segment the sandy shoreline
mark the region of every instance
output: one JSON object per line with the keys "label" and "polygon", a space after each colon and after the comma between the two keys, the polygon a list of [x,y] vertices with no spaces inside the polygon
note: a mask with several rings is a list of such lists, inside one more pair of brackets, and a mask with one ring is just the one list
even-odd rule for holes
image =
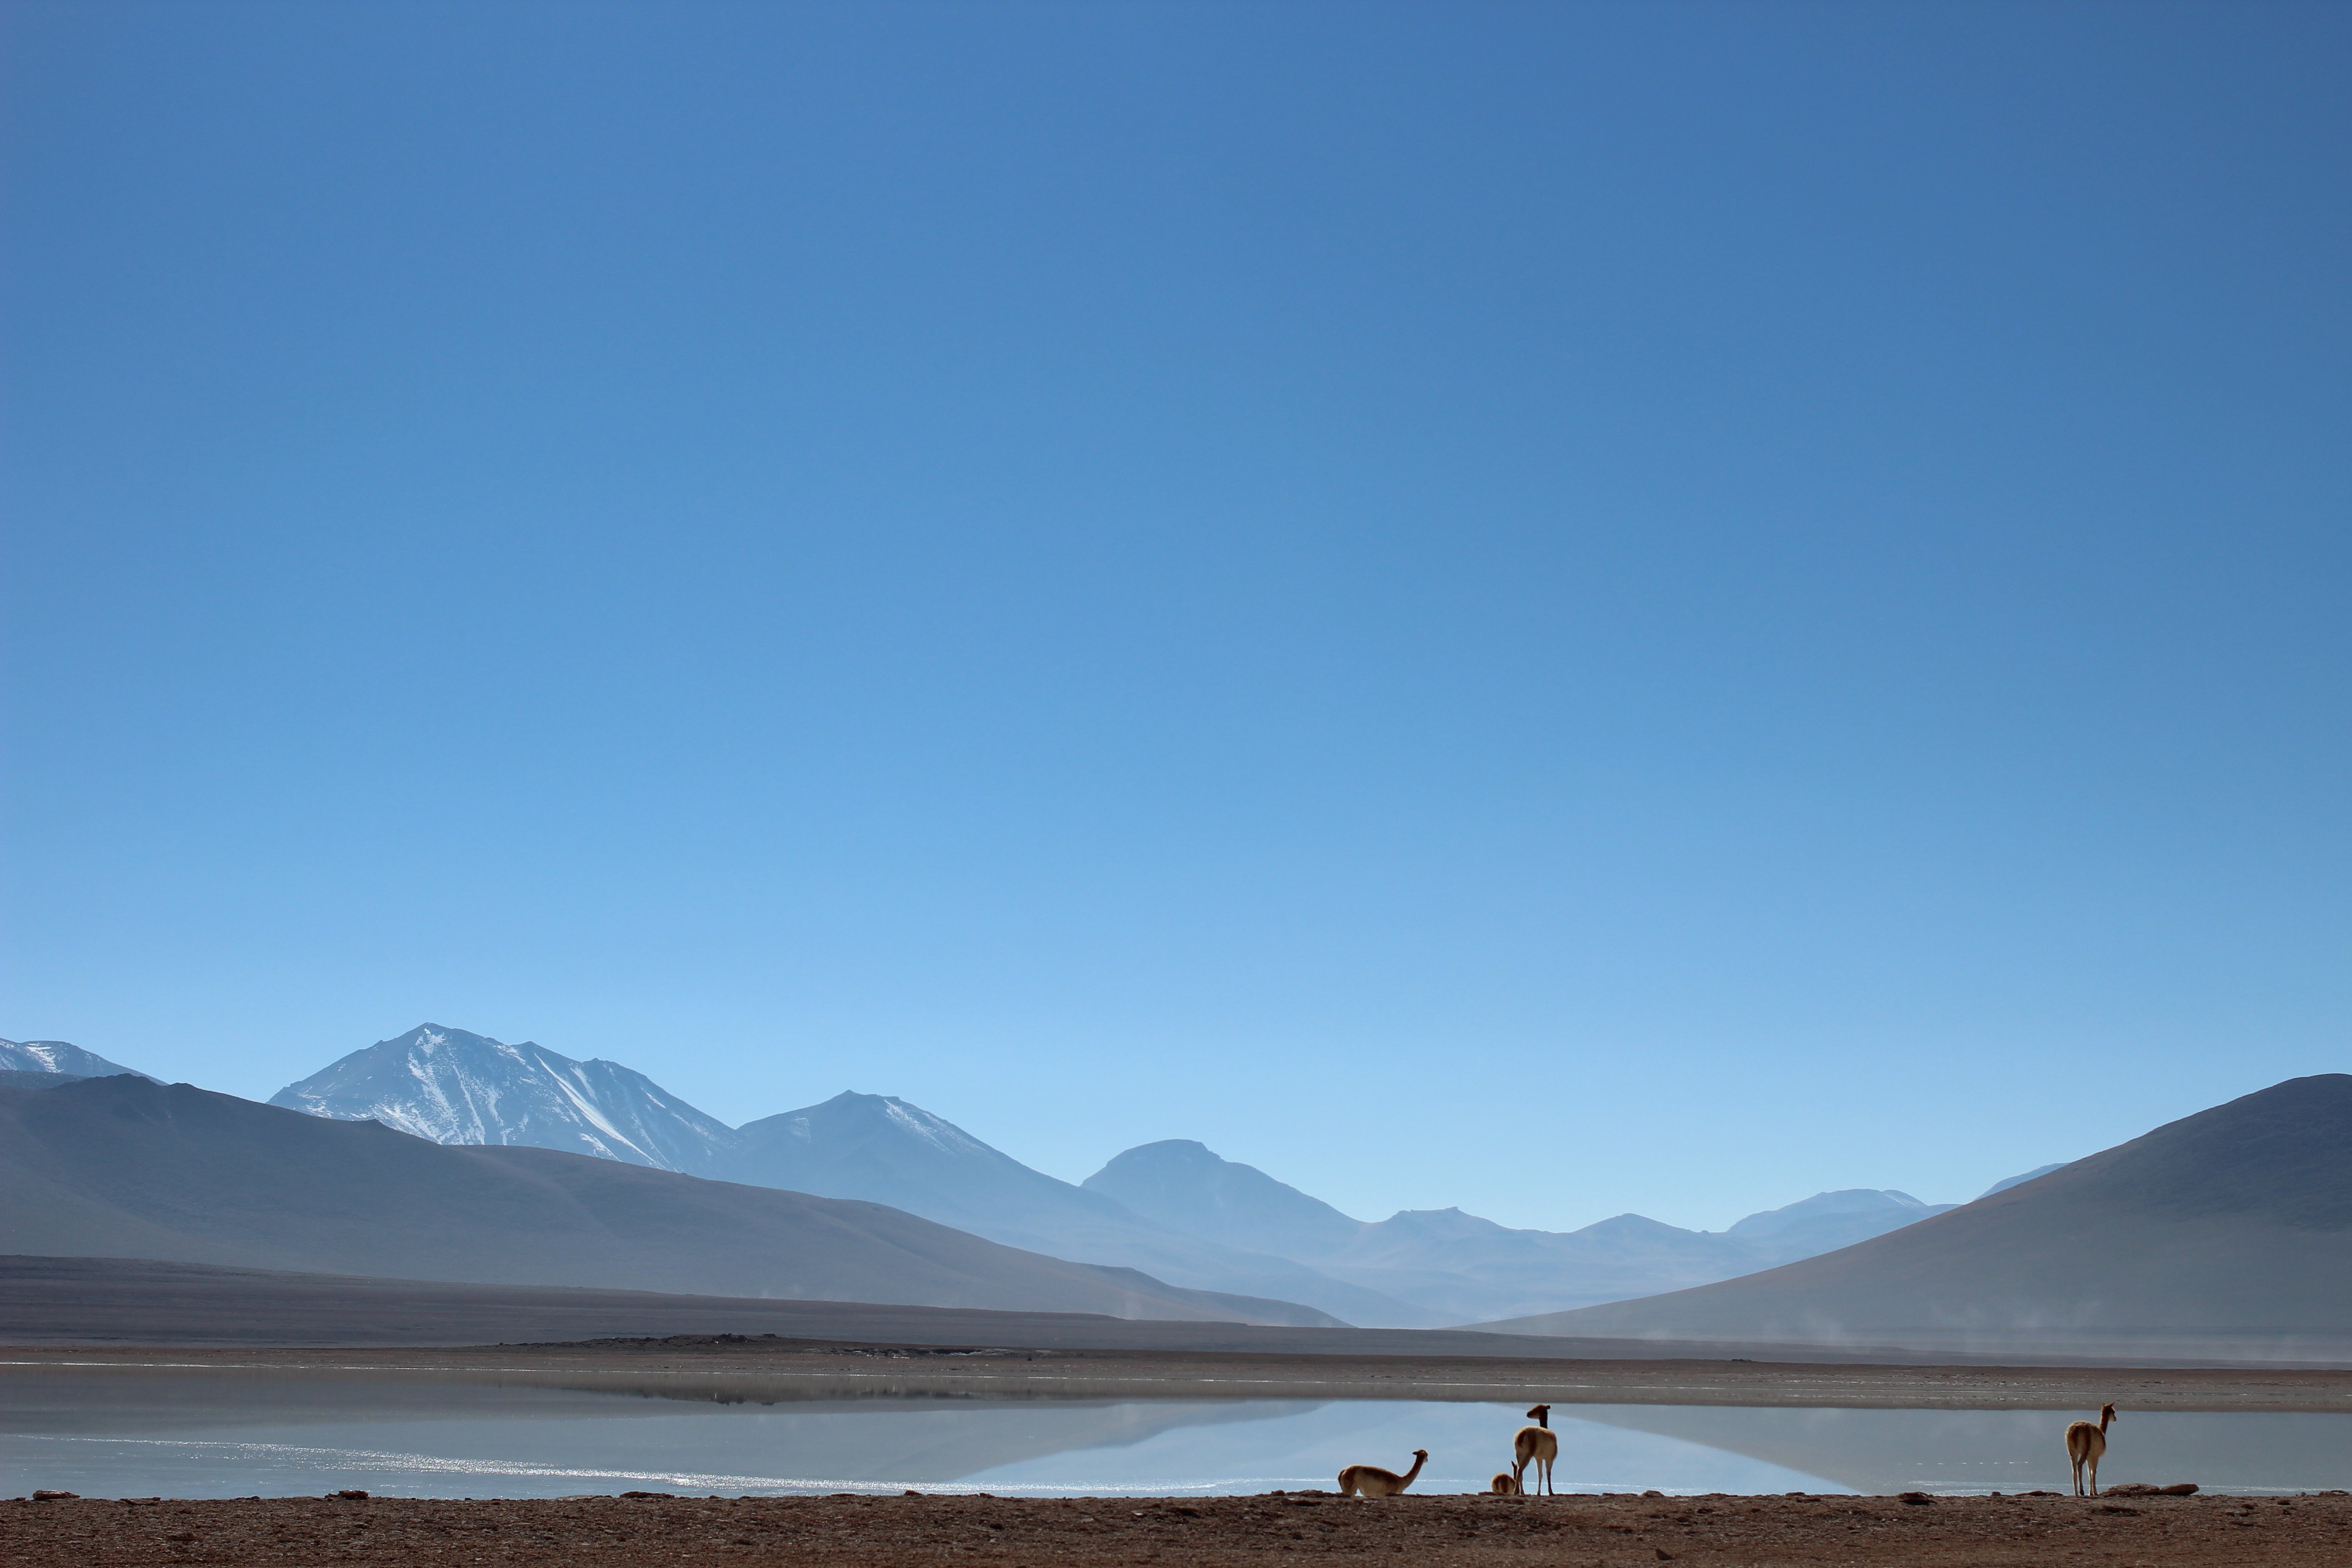
{"label": "sandy shoreline", "polygon": [[1493,1357],[1308,1356],[1184,1352],[858,1346],[782,1340],[742,1342],[657,1341],[433,1349],[0,1347],[0,1367],[107,1366],[360,1373],[640,1392],[677,1399],[794,1399],[939,1391],[1015,1398],[1279,1398],[1422,1400],[1938,1409],[2092,1409],[2109,1401],[2135,1410],[2352,1413],[2352,1371],[1927,1366],[1745,1361],[1516,1361]]}
{"label": "sandy shoreline", "polygon": [[2130,1498],[1571,1497],[1517,1499],[1435,1496],[1366,1501],[1305,1493],[1202,1499],[1003,1499],[956,1497],[698,1499],[656,1496],[482,1502],[401,1500],[59,1500],[0,1502],[0,1556],[22,1568],[92,1568],[176,1563],[303,1568],[320,1563],[574,1564],[661,1568],[672,1563],[810,1564],[889,1568],[963,1563],[1232,1568],[1311,1559],[1536,1568],[1650,1568],[1667,1561],[1699,1568],[1815,1563],[1935,1568],[2043,1568],[2053,1561],[2182,1568],[2352,1562],[2352,1498],[2337,1492],[2289,1499]]}

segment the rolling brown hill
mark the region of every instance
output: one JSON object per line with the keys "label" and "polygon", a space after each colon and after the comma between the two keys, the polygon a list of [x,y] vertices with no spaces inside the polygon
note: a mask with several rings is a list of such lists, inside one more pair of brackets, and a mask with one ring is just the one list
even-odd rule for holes
{"label": "rolling brown hill", "polygon": [[996,1244],[881,1205],[740,1185],[538,1148],[444,1146],[366,1121],[333,1121],[181,1085],[114,1076],[36,1089],[0,1087],[0,1252],[71,1257],[114,1257],[405,1279],[1113,1315],[1121,1318],[1335,1326],[1328,1315],[1290,1303],[1177,1289],[1135,1270],[1073,1263]]}
{"label": "rolling brown hill", "polygon": [[2137,1139],[1889,1235],[1822,1256],[1730,1280],[1640,1300],[1479,1325],[1501,1332],[1990,1350],[2202,1341],[2234,1357],[2284,1354],[2352,1342],[2352,1074],[2296,1079],[2161,1127]]}

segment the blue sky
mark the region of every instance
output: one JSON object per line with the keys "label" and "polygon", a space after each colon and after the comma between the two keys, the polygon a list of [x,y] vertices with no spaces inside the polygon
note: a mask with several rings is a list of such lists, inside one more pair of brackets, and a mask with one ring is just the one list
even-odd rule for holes
{"label": "blue sky", "polygon": [[1135,1142],[1192,1135],[1366,1215],[1454,1203],[1511,1223],[1568,1227],[1626,1209],[1709,1226],[1829,1186],[1895,1185],[1942,1201],[2294,1074],[2352,1068],[2347,423],[2352,14],[2295,5],[8,5],[4,15],[6,966],[0,1035],[66,1038],[163,1075],[255,1096],[425,1019],[629,1063],[730,1121],[856,1089],[902,1094],[1071,1179]]}

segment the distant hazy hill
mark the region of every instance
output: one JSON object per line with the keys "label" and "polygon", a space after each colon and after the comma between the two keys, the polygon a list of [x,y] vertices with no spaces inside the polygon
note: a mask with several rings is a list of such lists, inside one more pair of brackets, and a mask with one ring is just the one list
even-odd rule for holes
{"label": "distant hazy hill", "polygon": [[1633,1215],[1620,1215],[1569,1233],[1508,1228],[1457,1209],[1404,1211],[1378,1223],[1360,1222],[1249,1165],[1225,1160],[1193,1141],[1166,1141],[1126,1151],[1084,1184],[1168,1226],[1207,1238],[1276,1253],[1459,1322],[1654,1294],[1753,1271],[1863,1240],[1944,1211],[1899,1192],[1857,1189],[1824,1194],[1782,1208],[1748,1216],[1724,1233],[1693,1232]]}
{"label": "distant hazy hill", "polygon": [[881,1205],[749,1187],[532,1147],[447,1147],[374,1124],[320,1119],[194,1089],[114,1076],[41,1089],[0,1088],[0,1251],[75,1257],[110,1256],[440,1280],[611,1287],[682,1292],[1318,1325],[1331,1319],[1292,1305],[1181,1289],[1131,1270],[1093,1267],[1016,1250]]}
{"label": "distant hazy hill", "polygon": [[1938,1211],[1900,1194],[1854,1189],[1823,1194],[1741,1221],[1729,1231],[1699,1233],[1627,1213],[1566,1233],[1506,1227],[1455,1209],[1403,1212],[1366,1228],[1346,1249],[1314,1260],[1328,1272],[1418,1301],[1444,1304],[1454,1321],[1479,1321],[1479,1307],[1508,1301],[1505,1314],[1546,1302],[1565,1306],[1643,1296],[1748,1273],[1914,1223]]}
{"label": "distant hazy hill", "polygon": [[2063,1163],[2056,1163],[2044,1165],[2021,1174],[2009,1177],[1994,1184],[1978,1196],[1984,1197],[2005,1191],[2063,1168]]}
{"label": "distant hazy hill", "polygon": [[1083,1183],[1084,1188],[1115,1199],[1149,1218],[1199,1237],[1293,1258],[1338,1253],[1357,1239],[1365,1224],[1250,1165],[1223,1159],[1194,1140],[1169,1140],[1139,1146],[1120,1153]]}
{"label": "distant hazy hill", "polygon": [[272,1097],[270,1104],[337,1120],[371,1121],[444,1144],[517,1145],[561,1150],[667,1170],[705,1173],[733,1138],[731,1130],[629,1068],[605,1060],[579,1061],[530,1042],[516,1045],[429,1024],[349,1055]]}
{"label": "distant hazy hill", "polygon": [[1749,1244],[1777,1263],[1832,1250],[1916,1223],[1958,1206],[1953,1205],[1928,1205],[1906,1193],[1895,1190],[1847,1189],[1823,1193],[1781,1208],[1753,1214],[1733,1224],[1724,1235],[1729,1239]]}
{"label": "distant hazy hill", "polygon": [[1864,1244],[1748,1277],[1660,1297],[1496,1323],[1504,1332],[1998,1347],[2091,1336],[2188,1334],[2340,1337],[2352,1332],[2352,1075],[2300,1078],[2157,1129],[2146,1135]]}
{"label": "distant hazy hill", "polygon": [[0,1070],[50,1074],[65,1074],[86,1078],[115,1076],[135,1071],[64,1041],[0,1041]]}
{"label": "distant hazy hill", "polygon": [[1290,1260],[1187,1235],[1148,1218],[1107,1194],[1087,1190],[1031,1169],[936,1115],[893,1097],[845,1092],[818,1105],[748,1123],[714,1169],[729,1180],[886,1204],[1012,1246],[1083,1261],[1139,1268],[1171,1283],[1307,1303],[1360,1326],[1424,1326],[1438,1317]]}

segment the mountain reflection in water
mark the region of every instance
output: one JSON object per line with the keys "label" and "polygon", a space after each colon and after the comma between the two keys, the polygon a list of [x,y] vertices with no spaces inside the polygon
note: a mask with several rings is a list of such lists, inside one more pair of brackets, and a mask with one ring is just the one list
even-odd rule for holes
{"label": "mountain reflection in water", "polygon": [[[1519,1405],[1442,1402],[979,1397],[910,1387],[814,1389],[680,1380],[55,1366],[0,1369],[0,1492],[53,1486],[93,1496],[312,1494],[355,1486],[387,1495],[525,1497],[639,1489],[710,1493],[965,1489],[1022,1494],[1171,1494],[1327,1488],[1344,1463],[1407,1464],[1413,1447],[1433,1452],[1420,1491],[1475,1490],[1507,1463]],[[2068,1477],[2059,1437],[2068,1413],[1616,1405],[1556,1406],[1562,1489],[1725,1492],[2064,1489]],[[2197,1480],[2210,1489],[2301,1490],[2343,1486],[2352,1475],[2352,1416],[2128,1412],[2115,1430],[2105,1480]]]}

